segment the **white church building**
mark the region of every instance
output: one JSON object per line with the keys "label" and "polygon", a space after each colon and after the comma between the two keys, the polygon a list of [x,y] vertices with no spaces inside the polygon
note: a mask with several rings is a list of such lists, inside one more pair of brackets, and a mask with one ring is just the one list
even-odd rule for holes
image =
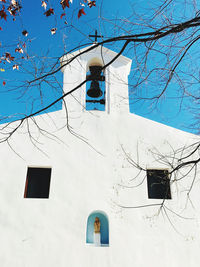
{"label": "white church building", "polygon": [[[198,169],[191,165],[176,172],[172,172],[173,168],[190,153],[191,145],[199,141],[199,137],[130,113],[128,97],[128,77],[131,67],[131,60],[121,55],[102,72],[101,68],[111,61],[118,54],[104,47],[88,47],[65,56],[61,60],[63,75],[63,94],[67,93],[86,79],[88,81],[71,94],[65,97],[62,110],[34,117],[23,124],[21,128],[9,138],[9,142],[0,145],[0,255],[0,267],[147,267],[198,267],[200,262],[200,182]],[[188,160],[194,159],[198,156],[194,153]],[[14,123],[9,126],[6,131],[17,125]]]}

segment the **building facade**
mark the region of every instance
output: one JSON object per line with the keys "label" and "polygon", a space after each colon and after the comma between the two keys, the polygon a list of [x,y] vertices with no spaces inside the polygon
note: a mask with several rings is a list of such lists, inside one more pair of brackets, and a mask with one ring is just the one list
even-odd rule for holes
{"label": "building facade", "polygon": [[[171,175],[171,171],[182,155],[187,154],[188,147],[198,141],[198,137],[130,113],[128,99],[128,77],[131,66],[131,60],[121,55],[102,72],[100,68],[109,63],[118,54],[101,46],[94,49],[90,47],[65,56],[61,60],[63,75],[63,93],[65,94],[85,80],[82,86],[66,97],[62,110],[38,116],[29,121],[29,134],[25,124],[19,132],[11,137],[9,145],[5,143],[1,144],[0,177],[0,242],[1,246],[0,263],[2,267],[56,267],[72,266],[77,267],[130,267],[134,266],[143,267],[147,266],[196,267],[200,260],[199,252],[200,246],[200,199],[198,170],[186,168],[175,175]],[[101,225],[94,225],[97,217]],[[90,96],[86,93],[92,89]]]}

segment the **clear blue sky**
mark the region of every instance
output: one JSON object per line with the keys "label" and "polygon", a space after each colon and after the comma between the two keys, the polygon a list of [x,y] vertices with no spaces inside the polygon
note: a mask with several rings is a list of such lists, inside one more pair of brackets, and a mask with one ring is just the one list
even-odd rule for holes
{"label": "clear blue sky", "polygon": [[[24,114],[28,114],[32,111],[49,104],[53,98],[58,97],[61,93],[61,87],[59,88],[57,84],[55,89],[51,89],[48,84],[42,83],[40,91],[33,87],[26,91],[22,82],[35,78],[33,70],[41,68],[48,60],[47,68],[52,65],[54,61],[66,51],[83,44],[92,43],[88,36],[97,29],[105,38],[132,32],[140,32],[140,27],[137,25],[138,17],[146,19],[155,8],[158,3],[152,4],[153,1],[132,1],[112,0],[96,1],[97,6],[92,8],[84,7],[86,14],[79,19],[77,17],[78,9],[81,9],[79,1],[74,0],[70,8],[65,9],[66,15],[60,18],[63,11],[58,1],[49,1],[47,9],[51,6],[56,14],[48,17],[44,15],[45,10],[41,5],[41,1],[37,0],[33,1],[27,0],[22,2],[21,16],[16,16],[16,21],[12,21],[11,17],[7,17],[7,22],[0,18],[0,26],[3,29],[0,31],[1,41],[0,51],[1,55],[7,52],[16,57],[26,56],[26,53],[21,54],[14,52],[20,42],[20,47],[25,41],[27,42],[26,51],[29,56],[29,60],[22,60],[22,66],[19,59],[19,70],[12,70],[12,62],[4,64],[0,62],[0,67],[6,71],[0,71],[0,113],[2,117],[16,114],[16,119]],[[156,104],[149,101],[135,101],[139,94],[141,97],[150,96],[154,93],[150,84],[144,85],[136,95],[132,90],[135,86],[130,87],[131,104],[130,111],[150,119],[184,130],[193,132],[193,129],[186,128],[193,119],[193,115],[189,111],[190,102],[186,99],[183,103],[176,99],[176,84],[172,82],[165,96]],[[180,21],[181,6],[176,6],[173,11],[176,16],[173,22]],[[194,12],[192,6],[184,14],[184,20],[192,17]],[[116,44],[108,47],[116,51],[120,50],[120,44]],[[62,73],[57,74],[57,82],[62,86]],[[134,56],[130,48],[123,54],[129,57]],[[130,76],[130,84],[134,86],[134,80],[138,76]],[[28,37],[24,37],[21,33],[24,29],[28,31]],[[57,28],[56,34],[52,36],[50,30],[55,27]],[[57,109],[61,108],[61,103],[54,108]],[[132,73],[134,73],[135,66],[133,62]],[[156,54],[154,61],[157,64]],[[5,80],[6,84],[2,85]],[[55,6],[54,2],[58,2]]]}

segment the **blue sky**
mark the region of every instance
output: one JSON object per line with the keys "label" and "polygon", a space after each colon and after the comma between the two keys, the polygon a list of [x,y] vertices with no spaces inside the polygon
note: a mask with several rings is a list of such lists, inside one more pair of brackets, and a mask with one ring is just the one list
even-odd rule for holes
{"label": "blue sky", "polygon": [[[48,71],[53,64],[63,53],[80,45],[91,44],[91,40],[88,35],[94,33],[95,29],[104,36],[104,39],[115,36],[119,34],[136,33],[147,30],[146,26],[140,27],[139,21],[148,19],[157,6],[159,1],[126,1],[112,0],[96,1],[97,6],[92,8],[84,7],[86,14],[79,19],[77,17],[78,10],[80,9],[80,2],[74,0],[70,8],[65,10],[66,15],[60,18],[63,11],[58,1],[49,1],[47,8],[52,7],[56,14],[48,17],[44,16],[45,11],[39,0],[33,1],[27,0],[22,2],[21,15],[16,17],[16,21],[12,21],[11,17],[7,17],[7,22],[2,19],[0,21],[0,26],[3,30],[0,33],[1,39],[0,54],[7,52],[16,57],[29,55],[29,59],[23,60],[18,59],[19,67],[18,71],[12,69],[13,62],[4,64],[0,62],[0,67],[6,71],[0,71],[0,109],[1,119],[5,116],[9,116],[8,120],[12,119],[9,117],[14,114],[14,118],[18,118],[49,104],[55,98],[61,94],[62,80],[62,72],[58,73],[56,79],[49,81],[56,86],[52,89],[45,81],[41,85],[40,90],[33,86],[27,90],[24,86],[24,81],[32,80],[36,75],[40,75],[40,70]],[[183,101],[181,97],[177,99],[176,82],[172,81],[166,94],[156,103],[151,101],[143,100],[137,101],[138,97],[141,98],[148,96],[152,96],[156,90],[156,83],[152,84],[148,82],[144,83],[136,93],[134,89],[135,80],[139,77],[135,70],[135,64],[133,52],[133,47],[129,46],[124,55],[133,58],[132,72],[129,79],[130,85],[130,110],[137,114],[156,121],[187,131],[195,132],[187,126],[193,121],[193,115],[188,108],[192,105],[188,98]],[[189,6],[182,11],[182,5],[177,5],[170,11],[174,14],[173,23],[179,22],[182,18],[185,20],[191,18],[194,13],[194,8]],[[15,47],[21,47],[25,41],[26,45],[23,55],[15,52]],[[150,68],[162,59],[155,54],[151,59]],[[121,44],[114,44],[106,46],[109,48],[119,52]],[[24,37],[21,33],[25,28],[29,33],[28,37]],[[51,35],[51,28],[57,28],[56,35]],[[61,103],[59,103],[54,109],[61,109]],[[158,19],[156,23],[161,25],[163,22]],[[142,47],[139,54],[144,52]]]}

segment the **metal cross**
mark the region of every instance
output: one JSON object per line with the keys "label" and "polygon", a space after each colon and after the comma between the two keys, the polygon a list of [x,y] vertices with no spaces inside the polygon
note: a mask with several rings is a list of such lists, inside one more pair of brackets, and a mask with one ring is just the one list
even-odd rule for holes
{"label": "metal cross", "polygon": [[95,35],[89,35],[89,37],[95,37],[95,43],[97,43],[97,38],[102,38],[104,36],[97,35],[97,30],[95,30]]}

